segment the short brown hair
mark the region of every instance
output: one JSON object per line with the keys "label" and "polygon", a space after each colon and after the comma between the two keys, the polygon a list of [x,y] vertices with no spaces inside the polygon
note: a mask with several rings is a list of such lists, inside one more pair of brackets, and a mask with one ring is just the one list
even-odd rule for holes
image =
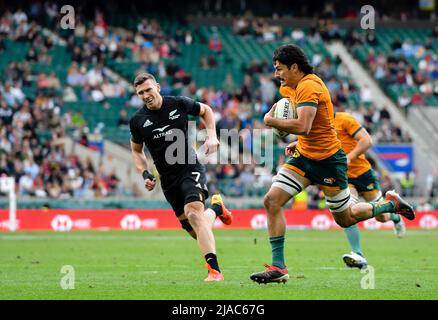
{"label": "short brown hair", "polygon": [[151,74],[143,72],[137,75],[134,81],[134,88],[135,88],[140,85],[147,81],[147,80],[151,80],[155,83],[157,83],[157,82],[154,76]]}

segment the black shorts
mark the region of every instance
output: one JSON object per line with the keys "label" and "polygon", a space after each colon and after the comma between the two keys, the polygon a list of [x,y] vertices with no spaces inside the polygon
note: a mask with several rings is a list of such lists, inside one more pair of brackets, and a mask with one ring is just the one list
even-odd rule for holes
{"label": "black shorts", "polygon": [[175,214],[178,217],[184,213],[184,206],[189,203],[197,201],[205,202],[209,195],[206,182],[205,168],[201,165],[195,165],[197,166],[185,169],[182,173],[177,176],[167,177],[161,177],[163,190],[165,197],[172,207]]}

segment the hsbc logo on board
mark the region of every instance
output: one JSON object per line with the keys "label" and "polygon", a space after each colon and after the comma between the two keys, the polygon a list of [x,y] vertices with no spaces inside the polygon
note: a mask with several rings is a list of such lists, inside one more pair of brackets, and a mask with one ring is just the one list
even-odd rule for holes
{"label": "hsbc logo on board", "polygon": [[[0,230],[4,229],[5,230],[9,231],[11,228],[11,221],[9,220],[0,220]],[[15,226],[15,230],[19,230],[20,222],[19,220],[16,220]]]}
{"label": "hsbc logo on board", "polygon": [[326,215],[318,214],[312,219],[311,224],[312,228],[318,230],[326,230],[330,228],[332,224],[332,220],[328,217]]}
{"label": "hsbc logo on board", "polygon": [[141,224],[141,220],[140,219],[137,215],[131,214],[127,215],[125,215],[122,219],[120,223],[122,229],[127,230],[136,230],[140,229]]}
{"label": "hsbc logo on board", "polygon": [[267,228],[267,218],[266,214],[257,214],[255,215],[254,215],[250,222],[251,228],[254,229],[263,229]]}
{"label": "hsbc logo on board", "polygon": [[72,230],[73,228],[78,229],[86,230],[91,229],[91,219],[79,219],[73,220],[70,216],[61,214],[54,216],[54,217],[51,222],[51,226],[54,231],[67,232]]}
{"label": "hsbc logo on board", "polygon": [[54,231],[58,231],[62,232],[69,231],[72,229],[73,223],[72,219],[67,215],[57,215],[52,219],[51,224],[51,226]]}
{"label": "hsbc logo on board", "polygon": [[434,216],[429,214],[425,214],[420,220],[419,223],[420,227],[424,229],[434,229],[438,227],[438,221]]}
{"label": "hsbc logo on board", "polygon": [[158,219],[147,219],[141,220],[139,216],[134,214],[128,214],[123,217],[120,222],[120,225],[123,230],[138,230],[142,228],[147,229],[153,229],[158,228]]}

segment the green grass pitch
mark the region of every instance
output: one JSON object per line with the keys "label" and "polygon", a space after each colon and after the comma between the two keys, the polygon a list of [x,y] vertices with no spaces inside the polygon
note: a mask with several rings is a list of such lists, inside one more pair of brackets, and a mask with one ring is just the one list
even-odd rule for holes
{"label": "green grass pitch", "polygon": [[[363,289],[360,284],[372,275],[355,269],[347,268],[340,257],[350,251],[343,231],[288,231],[286,237],[286,260],[291,278],[287,284],[258,285],[248,278],[252,272],[264,270],[263,263],[270,263],[270,250],[266,230],[216,230],[217,250],[220,264],[226,280],[221,283],[204,283],[206,270],[196,243],[182,231],[131,231],[51,233],[45,232],[0,234],[0,299],[190,299],[212,300],[219,299],[268,300],[297,299],[438,299],[438,231],[409,230],[405,238],[398,240],[391,231],[362,231],[363,250],[374,271],[374,289]],[[61,289],[61,269],[65,265],[73,266],[75,275],[74,290]]]}

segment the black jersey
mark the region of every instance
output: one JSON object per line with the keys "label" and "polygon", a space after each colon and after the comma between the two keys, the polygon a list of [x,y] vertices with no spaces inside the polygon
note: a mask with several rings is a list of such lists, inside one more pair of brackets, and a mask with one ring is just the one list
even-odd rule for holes
{"label": "black jersey", "polygon": [[[133,115],[130,121],[131,140],[135,143],[140,144],[144,143],[150,152],[154,161],[156,167],[161,176],[177,175],[189,164],[195,165],[199,164],[194,148],[188,145],[188,115],[199,116],[200,110],[200,104],[194,100],[183,96],[163,96],[162,107],[158,110],[151,110],[144,106]],[[181,160],[181,154],[175,154],[184,150],[183,158]],[[172,155],[173,156],[169,157],[169,150],[173,150]],[[168,152],[168,159],[166,159],[166,149]],[[179,161],[174,163],[178,156]]]}

